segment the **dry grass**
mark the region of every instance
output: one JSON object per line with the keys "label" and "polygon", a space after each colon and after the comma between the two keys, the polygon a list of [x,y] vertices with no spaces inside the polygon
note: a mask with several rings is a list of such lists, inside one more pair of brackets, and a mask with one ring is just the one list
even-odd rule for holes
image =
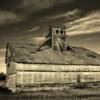
{"label": "dry grass", "polygon": [[40,91],[42,92],[38,91],[40,92],[26,93],[14,93],[16,94],[9,93],[11,94],[5,93],[1,93],[0,96],[0,100],[100,100],[100,89],[86,89],[82,90],[74,89],[75,90],[61,91]]}

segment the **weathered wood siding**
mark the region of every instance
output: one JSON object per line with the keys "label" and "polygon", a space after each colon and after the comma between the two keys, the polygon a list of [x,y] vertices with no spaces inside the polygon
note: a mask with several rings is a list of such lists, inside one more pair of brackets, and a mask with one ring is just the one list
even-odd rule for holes
{"label": "weathered wood siding", "polygon": [[26,85],[31,84],[29,85],[34,84],[42,84],[49,83],[47,84],[52,83],[73,83],[77,82],[77,78],[79,74],[81,78],[81,82],[93,82],[100,81],[100,74],[98,71],[97,73],[95,72],[91,73],[93,72],[82,72],[80,73],[76,72],[78,73],[72,72],[67,73],[69,72],[29,72],[31,73],[27,72],[19,72],[16,79],[17,79],[16,84],[28,84]]}
{"label": "weathered wood siding", "polygon": [[16,67],[14,62],[12,62],[6,65],[6,71],[7,69],[6,73],[7,71],[7,75],[15,74],[16,72]]}
{"label": "weathered wood siding", "polygon": [[19,64],[15,63],[14,65],[16,68],[17,73],[16,78],[16,84],[23,85],[27,85],[25,84],[29,85],[50,83],[73,83],[77,82],[78,76],[79,74],[81,78],[81,82],[93,82],[100,81],[100,66],[84,65],[54,65],[38,64]]}
{"label": "weathered wood siding", "polygon": [[7,67],[6,68],[7,72],[6,70],[7,74],[7,84],[6,84],[8,88],[14,92],[16,91],[16,67],[14,62],[12,62],[6,65]]}
{"label": "weathered wood siding", "polygon": [[53,83],[73,83],[77,82],[77,79],[78,75],[81,75],[81,82],[93,82],[100,81],[100,74],[98,71],[97,73],[95,72],[91,73],[93,72],[79,72],[81,73],[77,72],[78,73],[74,72],[29,72],[31,73],[27,72],[18,72],[17,77],[17,81],[16,81],[17,83],[15,84],[22,84],[26,85],[25,84],[29,85],[34,84],[38,84]]}
{"label": "weathered wood siding", "polygon": [[16,70],[19,71],[44,71],[51,72],[49,71],[53,72],[51,71],[56,71],[59,72],[57,71],[64,72],[100,72],[100,66],[86,65],[55,65],[41,64],[19,64],[15,63],[14,66],[16,66]]}
{"label": "weathered wood siding", "polygon": [[7,80],[7,87],[14,92],[16,91],[16,74],[10,74],[12,75],[7,75],[8,79]]}
{"label": "weathered wood siding", "polygon": [[75,82],[76,76],[74,77],[75,76],[71,77],[70,78],[70,73],[68,76],[68,73],[60,72],[29,72],[31,73],[27,72],[18,72],[17,79],[17,84],[38,84],[53,83],[66,83],[70,82],[68,81]]}

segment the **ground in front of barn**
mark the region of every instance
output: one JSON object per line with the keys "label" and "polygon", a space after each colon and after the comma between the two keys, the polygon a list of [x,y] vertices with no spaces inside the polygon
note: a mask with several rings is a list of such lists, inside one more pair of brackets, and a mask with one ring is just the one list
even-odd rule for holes
{"label": "ground in front of barn", "polygon": [[0,100],[100,100],[100,89],[96,88],[92,89],[94,88],[90,89],[73,89],[61,91],[40,91],[34,92],[20,93],[12,93],[14,94],[6,92],[5,92],[1,90],[0,91]]}

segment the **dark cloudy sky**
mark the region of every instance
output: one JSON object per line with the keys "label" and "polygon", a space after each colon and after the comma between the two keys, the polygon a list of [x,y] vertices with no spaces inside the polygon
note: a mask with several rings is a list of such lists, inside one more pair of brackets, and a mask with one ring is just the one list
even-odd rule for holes
{"label": "dark cloudy sky", "polygon": [[5,72],[5,67],[4,60],[6,43],[9,42],[17,41],[18,42],[31,42],[31,43],[35,42],[36,38],[35,40],[34,37],[39,36],[43,36],[44,33],[47,32],[49,23],[50,24],[62,24],[66,26],[66,34],[70,35],[69,36],[69,41],[68,41],[70,45],[81,46],[89,49],[98,53],[100,53],[100,45],[99,47],[100,39],[100,0],[0,0],[0,72],[3,71]]}

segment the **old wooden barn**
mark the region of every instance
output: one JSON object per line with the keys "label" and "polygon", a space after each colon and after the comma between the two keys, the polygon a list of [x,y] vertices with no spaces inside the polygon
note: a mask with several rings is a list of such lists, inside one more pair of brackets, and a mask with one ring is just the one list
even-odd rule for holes
{"label": "old wooden barn", "polygon": [[74,47],[68,46],[66,41],[67,41],[68,36],[66,36],[65,32],[64,27],[52,27],[51,25],[48,33],[44,42],[39,45],[33,44],[29,44],[25,43],[21,44],[17,43],[9,43],[7,44],[6,55],[7,78],[7,84],[8,88],[14,92],[19,91],[26,91],[45,90],[53,90],[60,89],[61,85],[62,86],[66,87],[68,83],[69,84],[77,83],[77,80],[80,75],[81,79],[80,82],[99,82],[100,80],[100,55],[97,54],[89,50],[85,49],[81,47]]}

